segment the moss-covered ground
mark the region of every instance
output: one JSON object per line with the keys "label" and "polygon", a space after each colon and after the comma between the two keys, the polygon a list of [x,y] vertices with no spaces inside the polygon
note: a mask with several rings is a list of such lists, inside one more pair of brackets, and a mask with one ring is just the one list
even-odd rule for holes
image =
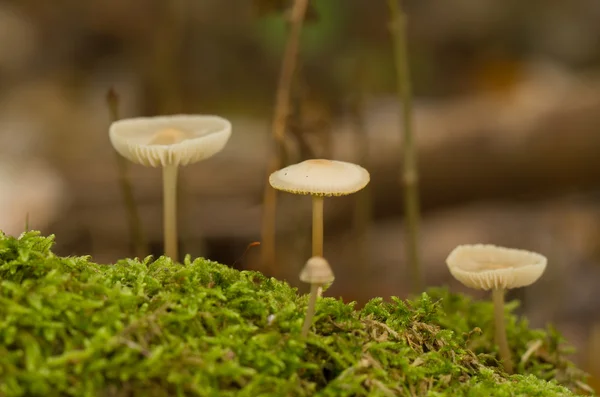
{"label": "moss-covered ground", "polygon": [[123,260],[111,266],[92,263],[88,257],[57,257],[50,250],[54,240],[29,231],[17,239],[0,234],[0,396],[413,396],[567,396],[586,391],[583,374],[565,359],[561,336],[553,330],[531,330],[525,321],[509,315],[508,334],[519,374],[508,376],[499,369],[491,337],[492,305],[437,289],[409,301],[373,299],[361,310],[334,298],[322,298],[318,303],[316,320],[308,338],[303,341],[299,335],[308,299],[287,284],[254,272],[240,272],[217,263],[202,259],[176,264],[167,259]]}

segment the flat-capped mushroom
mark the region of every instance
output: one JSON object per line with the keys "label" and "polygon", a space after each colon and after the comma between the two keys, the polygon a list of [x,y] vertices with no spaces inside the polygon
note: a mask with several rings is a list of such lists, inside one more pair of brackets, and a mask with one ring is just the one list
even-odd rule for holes
{"label": "flat-capped mushroom", "polygon": [[300,281],[311,284],[310,294],[307,312],[301,333],[302,337],[306,337],[310,328],[315,311],[316,301],[319,295],[318,290],[324,285],[334,281],[334,275],[330,266],[327,260],[320,256],[312,256],[306,263],[300,274]]}
{"label": "flat-capped mushroom", "polygon": [[507,373],[513,373],[513,365],[507,339],[504,315],[504,290],[522,287],[530,285],[539,279],[545,270],[547,263],[547,258],[537,253],[524,250],[507,248],[491,245],[477,244],[475,245],[462,245],[455,248],[448,257],[446,262],[453,277],[468,287],[480,290],[492,290],[492,294],[494,306],[495,334],[496,342],[499,346],[500,358]]}
{"label": "flat-capped mushroom", "polygon": [[217,116],[195,115],[175,115],[171,116],[146,117],[123,119],[112,123],[109,130],[109,134],[111,142],[116,151],[126,158],[134,163],[150,167],[163,167],[163,197],[165,254],[174,260],[178,259],[176,208],[176,192],[178,167],[198,162],[213,156],[224,148],[231,134],[231,123],[227,120]]}
{"label": "flat-capped mushroom", "polygon": [[294,194],[311,195],[313,201],[312,256],[323,256],[323,207],[324,197],[348,195],[360,191],[370,182],[370,176],[367,170],[353,163],[323,159],[311,159],[281,169],[270,175],[269,182],[273,188]]}

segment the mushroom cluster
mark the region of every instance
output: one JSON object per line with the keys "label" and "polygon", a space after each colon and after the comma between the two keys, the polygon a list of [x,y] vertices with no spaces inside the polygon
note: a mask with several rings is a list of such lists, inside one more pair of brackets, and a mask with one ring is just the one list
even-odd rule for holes
{"label": "mushroom cluster", "polygon": [[[134,163],[151,167],[163,167],[163,211],[165,254],[174,260],[178,259],[176,194],[178,167],[198,162],[214,155],[223,149],[231,135],[231,123],[226,119],[215,116],[203,116],[176,115],[144,118],[123,119],[112,123],[109,132],[111,142],[117,152]],[[333,271],[323,255],[324,219],[324,197],[349,195],[363,189],[371,180],[367,170],[353,163],[323,159],[312,159],[280,169],[269,176],[269,183],[273,188],[290,193],[312,196],[312,256],[307,262],[300,275],[300,280],[311,285],[308,307],[301,335],[306,338],[314,317],[316,302],[322,291],[322,287],[334,281]],[[457,246],[447,258],[448,269],[455,278],[470,288],[492,290],[495,317],[495,338],[499,348],[501,361],[509,374],[514,371],[504,323],[504,290],[530,285],[544,273],[547,261],[543,255],[527,251],[480,244]]]}
{"label": "mushroom cluster", "polygon": [[[228,120],[215,116],[174,115],[153,117],[123,119],[112,123],[109,130],[110,141],[117,152],[134,163],[150,167],[161,167],[163,171],[163,212],[165,254],[174,260],[178,260],[177,229],[177,207],[176,194],[178,167],[202,161],[221,151],[229,140],[232,128]],[[300,274],[300,280],[311,285],[308,307],[301,333],[302,338],[307,336],[315,313],[316,302],[322,292],[322,286],[334,282],[334,274],[328,262],[323,256],[324,222],[324,197],[348,195],[360,191],[370,182],[370,176],[367,170],[353,163],[323,159],[311,159],[281,169],[269,175],[269,183],[275,189],[295,194],[312,195],[312,256],[306,263]],[[499,350],[501,361],[507,373],[513,373],[513,365],[507,339],[504,318],[504,290],[530,285],[535,282],[545,270],[547,259],[539,253],[480,244],[458,246],[449,255],[446,262],[451,273],[458,281],[471,288],[492,291],[494,307],[495,337]]]}
{"label": "mushroom cluster", "polygon": [[163,171],[163,217],[165,254],[174,260],[178,260],[177,213],[177,183],[178,167],[198,162],[208,158],[221,151],[229,140],[231,133],[231,125],[229,121],[223,118],[215,116],[193,115],[174,115],[143,118],[133,118],[116,121],[111,124],[109,131],[109,136],[112,144],[116,151],[131,162],[149,167],[161,167]]}
{"label": "mushroom cluster", "polygon": [[504,305],[504,298],[505,290],[531,285],[541,277],[547,265],[547,258],[537,253],[518,249],[505,248],[493,245],[476,244],[478,245],[462,245],[455,248],[449,255],[446,261],[449,269],[454,278],[466,286],[477,290],[492,290],[492,295],[494,307],[495,339],[499,348],[500,358],[505,370],[509,374],[513,372],[513,365],[506,333]]}

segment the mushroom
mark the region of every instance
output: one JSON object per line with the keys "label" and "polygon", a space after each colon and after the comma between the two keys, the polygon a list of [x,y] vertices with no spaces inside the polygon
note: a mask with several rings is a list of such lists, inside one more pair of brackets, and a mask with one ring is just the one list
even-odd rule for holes
{"label": "mushroom", "polygon": [[221,151],[229,139],[231,132],[231,123],[227,120],[218,116],[196,115],[174,115],[170,116],[145,117],[124,119],[112,123],[109,130],[109,136],[112,144],[116,151],[124,157],[134,163],[150,167],[163,167],[163,214],[165,254],[176,261],[178,257],[176,209],[177,205],[176,196],[178,167],[198,162],[208,158]]}
{"label": "mushroom", "polygon": [[279,190],[295,194],[312,195],[313,210],[312,225],[312,256],[323,256],[323,218],[324,196],[340,196],[352,194],[364,188],[370,182],[370,176],[367,170],[353,163],[323,159],[311,159],[281,169],[270,175],[269,182],[272,187]]}
{"label": "mushroom", "polygon": [[547,258],[540,254],[524,250],[507,248],[491,245],[477,244],[475,245],[462,245],[455,248],[449,255],[446,262],[453,277],[469,288],[481,290],[492,290],[494,309],[495,333],[495,340],[499,347],[500,358],[505,370],[509,374],[513,372],[513,365],[507,339],[504,314],[504,290],[522,287],[530,285],[539,279],[545,270],[547,263]]}
{"label": "mushroom", "polygon": [[324,285],[334,281],[334,275],[330,266],[327,260],[320,256],[312,256],[306,263],[300,274],[299,278],[303,282],[311,284],[310,296],[306,315],[301,334],[302,337],[306,337],[310,328],[315,311],[316,300],[319,295],[318,290]]}

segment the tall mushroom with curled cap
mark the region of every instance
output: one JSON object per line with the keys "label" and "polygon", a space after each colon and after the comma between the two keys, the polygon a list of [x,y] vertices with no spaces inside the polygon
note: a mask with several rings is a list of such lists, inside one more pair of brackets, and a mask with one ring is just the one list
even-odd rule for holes
{"label": "tall mushroom with curled cap", "polygon": [[176,195],[178,167],[198,162],[211,157],[223,149],[230,137],[232,128],[230,121],[217,116],[195,115],[175,115],[171,116],[146,117],[123,119],[112,123],[109,130],[109,136],[112,144],[116,151],[124,157],[134,163],[150,167],[163,167],[163,214],[165,254],[176,261],[178,257],[176,209],[177,204]]}
{"label": "tall mushroom with curled cap", "polygon": [[481,290],[492,290],[494,309],[495,331],[495,340],[499,347],[500,358],[505,370],[509,374],[513,372],[513,365],[507,339],[504,314],[504,296],[505,290],[531,285],[541,277],[547,265],[547,258],[537,253],[524,250],[507,248],[491,245],[478,244],[474,245],[462,245],[455,248],[448,257],[446,262],[453,277],[469,288]]}
{"label": "tall mushroom with curled cap", "polygon": [[269,182],[273,188],[290,193],[304,195],[311,195],[313,204],[312,229],[312,256],[323,256],[323,223],[324,197],[348,195],[360,191],[370,182],[370,176],[367,170],[353,163],[323,159],[311,159],[281,169],[270,175]]}

